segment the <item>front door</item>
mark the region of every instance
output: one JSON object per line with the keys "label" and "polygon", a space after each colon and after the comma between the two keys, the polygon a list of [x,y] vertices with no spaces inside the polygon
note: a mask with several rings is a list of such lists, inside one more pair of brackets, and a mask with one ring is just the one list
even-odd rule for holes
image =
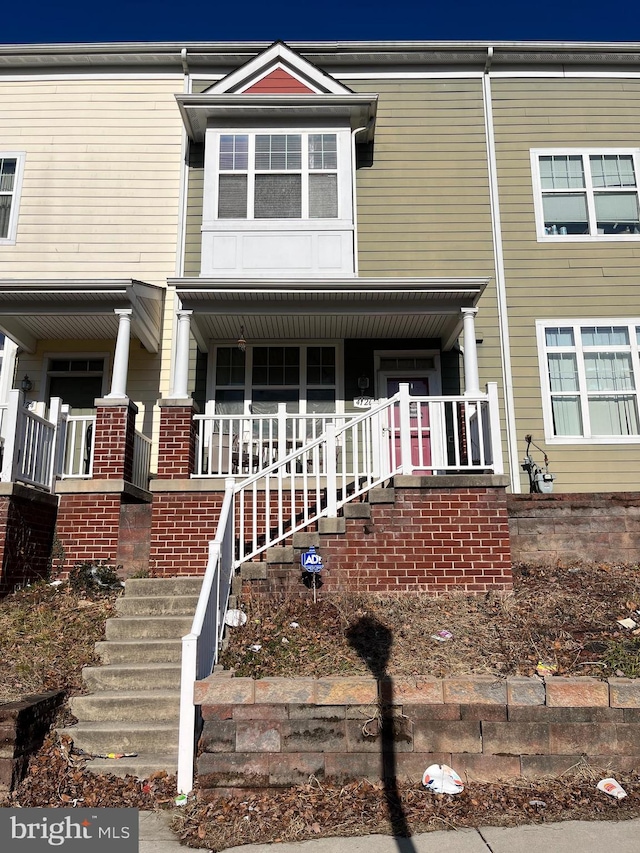
{"label": "front door", "polygon": [[[411,461],[414,474],[432,474],[430,418],[428,404],[421,402],[411,403],[410,419],[411,441]],[[400,383],[409,383],[409,395],[417,397],[429,397],[429,381],[428,377],[407,376],[409,377],[386,377],[386,384],[387,399],[398,393]],[[400,460],[400,432],[398,418],[398,409],[393,410],[392,440],[394,444],[392,451],[395,455],[395,460]]]}

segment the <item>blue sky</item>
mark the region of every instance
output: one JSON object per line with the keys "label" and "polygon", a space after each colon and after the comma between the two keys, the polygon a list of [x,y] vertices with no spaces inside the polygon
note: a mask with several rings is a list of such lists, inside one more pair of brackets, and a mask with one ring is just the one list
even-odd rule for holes
{"label": "blue sky", "polygon": [[0,43],[33,43],[127,41],[328,40],[497,40],[611,41],[640,40],[640,8],[632,3],[620,8],[615,15],[604,15],[602,3],[594,0],[565,0],[561,3],[518,3],[511,0],[476,1],[432,0],[324,0],[279,3],[275,0],[247,0],[241,3],[228,0],[117,0],[89,3],[76,0],[33,0],[12,5],[3,16],[0,32]]}

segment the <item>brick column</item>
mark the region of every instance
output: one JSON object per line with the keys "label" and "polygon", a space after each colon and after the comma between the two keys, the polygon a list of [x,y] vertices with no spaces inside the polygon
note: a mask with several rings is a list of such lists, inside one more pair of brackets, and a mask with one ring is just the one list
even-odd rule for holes
{"label": "brick column", "polygon": [[132,478],[135,419],[138,409],[136,405],[127,399],[116,399],[105,398],[96,400],[97,409],[94,440],[93,479],[121,479],[130,483]]}
{"label": "brick column", "polygon": [[196,430],[193,415],[198,412],[198,407],[191,398],[183,399],[164,399],[159,401],[159,406],[161,410],[158,456],[158,479],[188,479],[194,470],[195,464],[196,440]]}

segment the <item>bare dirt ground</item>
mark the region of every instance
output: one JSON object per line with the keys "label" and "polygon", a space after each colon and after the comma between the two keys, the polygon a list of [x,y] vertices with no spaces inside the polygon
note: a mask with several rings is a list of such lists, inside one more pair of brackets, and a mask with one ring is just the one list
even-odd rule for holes
{"label": "bare dirt ground", "polygon": [[[380,645],[393,638],[387,669],[390,674],[533,674],[540,660],[561,674],[640,676],[640,635],[617,623],[622,618],[640,619],[640,567],[619,565],[561,566],[553,569],[516,565],[513,594],[469,598],[459,594],[438,597],[321,596],[315,606],[310,599],[282,599],[269,602],[254,596],[240,602],[248,617],[246,626],[231,630],[224,663],[242,675],[313,675],[367,673],[384,652],[373,645],[366,661],[354,650],[353,627],[366,618],[381,625]],[[203,804],[194,796],[174,813],[174,830],[187,845],[219,850],[233,845],[372,833],[410,833],[469,826],[525,824],[563,820],[620,820],[640,816],[640,779],[636,770],[616,776],[629,795],[620,801],[609,798],[594,786],[611,768],[579,764],[563,777],[532,782],[521,780],[499,784],[469,783],[459,795],[435,795],[418,784],[399,784],[396,792],[365,782],[337,786],[311,778],[307,784],[273,794],[247,792],[239,799],[225,797]],[[0,602],[0,695],[6,698],[43,689],[65,688],[72,692],[81,691],[80,667],[93,663],[93,641],[101,637],[105,619],[112,615],[114,596],[92,598],[48,588],[27,590]],[[143,781],[104,775],[98,784],[87,768],[88,759],[54,734],[32,760],[26,780],[1,805],[69,807],[75,805],[171,809],[175,792],[175,778],[162,775]],[[442,643],[431,636],[446,629],[452,637]]]}
{"label": "bare dirt ground", "polygon": [[[318,676],[366,673],[382,651],[372,646],[369,662],[360,657],[349,638],[358,622],[365,618],[381,625],[380,644],[392,640],[387,670],[390,675],[431,675],[437,677],[468,674],[533,675],[541,661],[558,674],[607,678],[615,675],[640,676],[640,613],[640,567],[633,565],[577,565],[548,568],[519,564],[514,567],[514,592],[473,597],[459,592],[435,598],[418,594],[414,596],[334,595],[302,598],[266,599],[260,596],[246,597],[239,604],[248,616],[245,626],[229,629],[229,644],[220,661],[241,676]],[[638,634],[617,622],[627,617],[638,623]],[[443,630],[452,637],[443,641],[435,638]]]}

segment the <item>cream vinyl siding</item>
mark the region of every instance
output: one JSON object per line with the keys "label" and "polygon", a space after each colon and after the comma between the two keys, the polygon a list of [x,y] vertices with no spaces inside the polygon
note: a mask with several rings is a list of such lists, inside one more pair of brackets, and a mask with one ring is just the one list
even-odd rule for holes
{"label": "cream vinyl siding", "polygon": [[25,167],[16,246],[0,247],[3,277],[131,277],[162,285],[168,275],[174,275],[178,217],[182,125],[173,94],[181,88],[181,80],[60,80],[49,82],[2,82],[0,77],[0,104],[3,148],[26,151]]}
{"label": "cream vinyl siding", "polygon": [[[524,452],[524,435],[531,432],[536,442],[545,445],[535,320],[590,319],[606,322],[608,318],[637,317],[640,280],[640,241],[537,241],[530,157],[530,149],[640,148],[640,81],[607,79],[492,79],[494,118],[517,423],[517,431]],[[550,441],[546,445],[558,491],[637,490],[640,465],[640,445],[628,443],[558,445]]]}
{"label": "cream vinyl siding", "polygon": [[185,252],[184,265],[184,275],[188,277],[196,277],[200,275],[201,265],[201,251],[202,235],[201,231],[203,212],[204,166],[188,168],[188,186],[186,220]]}

